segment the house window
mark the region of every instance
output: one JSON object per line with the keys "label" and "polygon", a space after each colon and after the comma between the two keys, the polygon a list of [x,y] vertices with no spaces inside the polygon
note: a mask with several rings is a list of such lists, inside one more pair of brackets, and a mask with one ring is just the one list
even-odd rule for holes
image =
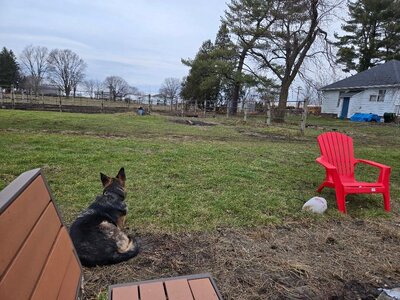
{"label": "house window", "polygon": [[386,94],[386,90],[379,90],[377,101],[380,102],[384,102],[385,94]]}
{"label": "house window", "polygon": [[370,97],[369,101],[372,102],[376,102],[377,100],[377,95],[370,95]]}

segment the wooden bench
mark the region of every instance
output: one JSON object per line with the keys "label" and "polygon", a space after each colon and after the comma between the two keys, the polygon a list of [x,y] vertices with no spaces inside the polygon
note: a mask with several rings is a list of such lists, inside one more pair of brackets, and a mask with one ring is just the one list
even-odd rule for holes
{"label": "wooden bench", "polygon": [[[35,299],[39,300],[66,299],[78,299],[81,295],[83,279],[81,264],[60,214],[55,204],[54,199],[47,183],[40,169],[35,169],[22,174],[0,192],[0,300],[12,300]],[[222,298],[213,280],[209,274],[204,274],[110,286],[109,291],[109,299],[120,300],[126,299],[149,300],[167,299],[172,300],[221,300]]]}
{"label": "wooden bench", "polygon": [[0,294],[0,299],[5,300],[30,299],[77,299],[80,295],[82,275],[82,269],[66,227],[64,226],[60,215],[53,201],[53,196],[39,168],[22,174],[3,190],[0,194]]}
{"label": "wooden bench", "polygon": [[178,277],[161,279],[132,283],[113,285],[109,287],[109,300],[223,300],[217,288],[215,283],[210,274],[201,274],[199,275],[184,276]]}

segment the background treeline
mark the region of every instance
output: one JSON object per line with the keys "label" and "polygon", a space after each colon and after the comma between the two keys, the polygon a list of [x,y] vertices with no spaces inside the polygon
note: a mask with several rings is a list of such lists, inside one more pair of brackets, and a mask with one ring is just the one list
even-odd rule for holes
{"label": "background treeline", "polygon": [[[262,103],[278,103],[274,116],[275,121],[282,121],[288,102],[289,91],[295,79],[300,78],[304,83],[302,98],[311,98],[317,89],[337,79],[333,74],[338,64],[344,72],[359,72],[392,59],[400,59],[400,0],[357,0],[353,1],[335,0],[232,0],[228,3],[215,40],[204,41],[195,57],[182,59],[182,63],[190,68],[188,75],[181,80],[177,78],[166,78],[158,93],[177,108],[180,97],[187,106],[198,108],[226,106],[229,114],[236,114],[241,104],[255,96]],[[75,95],[78,85],[82,86],[90,97],[94,97],[100,93],[113,100],[122,99],[130,94],[140,94],[137,88],[130,85],[120,76],[108,76],[102,81],[85,79],[86,63],[75,53],[68,49],[57,49],[49,50],[45,47],[31,45],[26,47],[18,57],[10,50],[3,48],[0,54],[0,87],[20,87],[37,94],[44,83],[51,84],[66,96]],[[334,40],[329,39],[329,29],[332,19],[341,20],[342,34],[334,33]],[[338,14],[343,14],[343,7],[347,8],[347,18],[338,18]],[[332,73],[322,71],[324,65],[332,67]]]}
{"label": "background treeline", "polygon": [[[287,106],[289,90],[294,80],[299,76],[305,82],[306,88],[303,96],[308,97],[311,91],[335,80],[334,76],[323,78],[319,71],[324,64],[334,67],[339,64],[344,72],[365,70],[378,64],[393,59],[400,59],[400,0],[362,0],[352,1],[308,0],[291,1],[273,0],[231,0],[225,12],[215,41],[204,41],[194,59],[182,59],[182,63],[190,67],[189,74],[183,81],[182,96],[200,106],[204,99],[213,99],[217,102],[228,103],[231,113],[236,114],[238,105],[250,89],[265,101],[278,100],[278,109],[275,114],[275,120],[283,120],[284,110]],[[337,19],[346,4],[348,15],[341,25],[344,34],[334,34],[335,40],[328,40],[329,27],[333,18]]]}

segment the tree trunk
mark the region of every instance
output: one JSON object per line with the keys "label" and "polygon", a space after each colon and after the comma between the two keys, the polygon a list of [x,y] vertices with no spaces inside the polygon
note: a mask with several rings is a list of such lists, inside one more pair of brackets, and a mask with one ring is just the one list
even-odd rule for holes
{"label": "tree trunk", "polygon": [[[240,79],[236,77],[234,84],[234,86],[231,104],[230,110],[230,114],[232,115],[236,115],[237,113],[237,109],[239,100],[241,85],[241,81]],[[246,55],[247,55],[248,49],[243,49],[239,58],[239,61],[238,66],[236,72],[236,76],[241,76]]]}
{"label": "tree trunk", "polygon": [[66,98],[69,98],[71,90],[71,88],[66,86],[65,89]]}
{"label": "tree trunk", "polygon": [[282,83],[280,92],[279,97],[279,102],[278,107],[274,114],[273,118],[275,122],[282,123],[285,121],[285,114],[287,103],[288,96],[289,92],[290,82],[288,81],[283,81]]}

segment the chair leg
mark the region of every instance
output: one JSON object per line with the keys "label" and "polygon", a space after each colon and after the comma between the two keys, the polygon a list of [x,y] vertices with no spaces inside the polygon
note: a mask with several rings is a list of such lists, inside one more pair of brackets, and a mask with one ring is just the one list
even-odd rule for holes
{"label": "chair leg", "polygon": [[346,196],[343,190],[336,188],[336,199],[339,212],[346,213],[345,196],[346,198]]}
{"label": "chair leg", "polygon": [[383,193],[384,201],[384,209],[388,212],[390,212],[391,208],[390,207],[390,192],[388,189]]}
{"label": "chair leg", "polygon": [[325,187],[324,183],[322,183],[317,190],[318,193],[321,193],[322,189]]}

